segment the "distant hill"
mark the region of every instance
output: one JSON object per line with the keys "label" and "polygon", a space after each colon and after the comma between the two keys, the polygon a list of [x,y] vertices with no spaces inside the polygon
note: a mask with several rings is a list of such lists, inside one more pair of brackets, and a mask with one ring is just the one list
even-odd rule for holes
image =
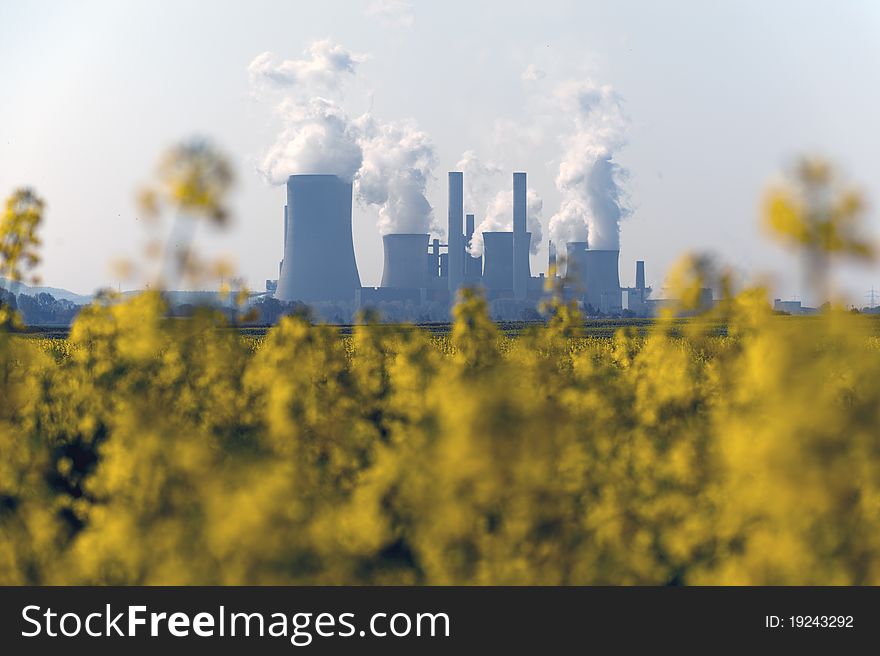
{"label": "distant hill", "polygon": [[[172,305],[188,304],[197,305],[227,306],[233,303],[232,298],[229,294],[225,298],[215,291],[166,291],[162,293]],[[17,296],[21,294],[32,296],[42,293],[47,293],[59,300],[66,300],[78,305],[84,305],[89,303],[94,299],[94,295],[81,295],[62,288],[43,286],[34,286],[19,282],[14,292]],[[13,285],[11,281],[0,277],[0,288],[11,290]],[[143,290],[123,291],[123,296],[133,296],[142,292]]]}
{"label": "distant hill", "polygon": [[0,288],[6,289],[11,291],[14,285],[16,295],[25,294],[31,296],[35,296],[41,293],[47,293],[60,300],[66,300],[79,305],[90,303],[94,296],[81,295],[65,289],[45,286],[33,286],[22,283],[13,284],[10,280],[4,278],[0,278]]}

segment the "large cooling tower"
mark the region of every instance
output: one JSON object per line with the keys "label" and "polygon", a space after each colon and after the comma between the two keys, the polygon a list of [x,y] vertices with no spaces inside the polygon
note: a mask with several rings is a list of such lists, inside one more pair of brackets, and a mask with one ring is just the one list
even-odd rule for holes
{"label": "large cooling tower", "polygon": [[[513,256],[514,232],[483,232],[484,248],[484,254],[483,285],[490,291],[513,291],[513,282],[514,260]],[[532,233],[527,233],[523,247],[527,254]],[[526,273],[530,276],[528,267]]]}
{"label": "large cooling tower", "polygon": [[573,288],[582,292],[585,288],[586,280],[586,258],[587,242],[578,241],[576,242],[566,242],[565,276],[568,280],[568,282]]}
{"label": "large cooling tower", "polygon": [[360,289],[360,280],[354,254],[352,234],[352,185],[333,175],[294,175],[289,177],[287,184],[287,235],[283,264],[275,298],[284,301],[353,301],[356,289]]}
{"label": "large cooling tower", "polygon": [[621,308],[621,293],[618,268],[619,250],[586,250],[585,261],[585,278],[586,282],[584,300],[595,309],[604,312]]}
{"label": "large cooling tower", "polygon": [[429,260],[427,259],[429,234],[396,233],[383,235],[384,255],[384,263],[381,287],[388,288],[394,288],[419,289],[427,287],[427,275]]}

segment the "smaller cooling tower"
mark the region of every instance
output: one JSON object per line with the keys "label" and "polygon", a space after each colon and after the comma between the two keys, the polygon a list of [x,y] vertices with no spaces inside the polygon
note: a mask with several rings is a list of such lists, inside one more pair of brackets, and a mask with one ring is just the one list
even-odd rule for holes
{"label": "smaller cooling tower", "polygon": [[587,268],[586,263],[587,242],[566,242],[566,257],[565,276],[568,280],[568,282],[573,288],[582,292],[585,289]]}
{"label": "smaller cooling tower", "polygon": [[[514,243],[513,232],[483,232],[484,252],[483,284],[488,291],[513,291],[513,249]],[[527,233],[523,248],[528,254],[531,233]],[[527,276],[531,276],[528,269]]]}
{"label": "smaller cooling tower", "polygon": [[381,287],[386,288],[411,289],[427,288],[428,261],[427,256],[428,250],[429,234],[394,233],[383,236],[384,254],[384,263]]}
{"label": "smaller cooling tower", "polygon": [[621,308],[621,293],[618,268],[619,250],[585,250],[585,278],[586,282],[584,300],[596,310],[607,312]]}

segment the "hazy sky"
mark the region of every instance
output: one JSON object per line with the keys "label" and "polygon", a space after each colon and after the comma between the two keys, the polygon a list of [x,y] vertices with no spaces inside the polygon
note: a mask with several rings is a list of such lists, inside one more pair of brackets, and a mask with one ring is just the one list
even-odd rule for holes
{"label": "hazy sky", "polygon": [[[474,193],[478,223],[495,193],[510,188],[512,170],[524,170],[542,203],[543,244],[533,258],[532,272],[545,270],[548,223],[563,199],[555,183],[565,152],[569,115],[551,104],[562,85],[582,83],[612,89],[626,123],[613,159],[629,173],[621,185],[632,210],[621,229],[621,283],[632,284],[635,259],[646,259],[648,279],[657,288],[674,257],[688,248],[714,252],[726,263],[750,273],[773,273],[783,297],[802,293],[794,262],[763,236],[756,220],[760,194],[769,180],[802,152],[831,157],[868,194],[872,232],[880,239],[878,157],[880,141],[880,2],[564,2],[242,1],[56,2],[4,0],[0,7],[0,194],[27,183],[48,200],[42,275],[45,283],[84,292],[115,283],[109,264],[117,256],[139,257],[145,236],[133,197],[139,185],[149,180],[157,157],[166,146],[196,134],[210,137],[233,159],[237,170],[233,228],[219,235],[205,228],[197,236],[203,252],[230,255],[253,288],[276,276],[282,241],[283,187],[270,185],[258,171],[283,127],[275,108],[282,92],[263,93],[249,80],[248,68],[257,55],[269,51],[280,60],[302,60],[311,43],[324,39],[358,56],[358,64],[333,98],[351,119],[368,112],[381,121],[407,125],[432,143],[435,161],[426,191],[437,221],[446,225],[446,175],[470,150],[487,171]],[[379,284],[382,259],[377,207],[365,205],[354,209],[355,250],[363,284]],[[880,287],[880,267],[844,270],[839,280],[857,303],[871,286]]]}

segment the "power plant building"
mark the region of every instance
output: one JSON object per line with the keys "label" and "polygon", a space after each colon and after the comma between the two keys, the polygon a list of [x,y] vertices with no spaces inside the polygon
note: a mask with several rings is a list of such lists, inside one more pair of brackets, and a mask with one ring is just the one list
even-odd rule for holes
{"label": "power plant building", "polygon": [[[383,271],[379,288],[361,287],[352,238],[352,184],[332,175],[290,175],[287,184],[287,203],[284,209],[284,246],[277,285],[273,285],[274,296],[281,301],[322,302],[344,302],[359,306],[387,302],[451,304],[461,286],[481,287],[489,300],[504,299],[532,306],[544,295],[545,274],[531,276],[530,251],[532,235],[528,230],[527,179],[525,172],[513,173],[512,231],[483,231],[483,256],[473,257],[470,252],[476,224],[475,214],[464,214],[463,172],[449,172],[446,244],[426,233],[394,233],[383,235]],[[592,313],[614,314],[626,310],[638,314],[646,311],[650,288],[645,286],[644,262],[637,262],[635,288],[621,288],[618,272],[619,250],[591,250],[586,242],[568,242],[557,273],[556,244],[550,243],[547,273],[560,280],[566,297],[577,300]]]}

